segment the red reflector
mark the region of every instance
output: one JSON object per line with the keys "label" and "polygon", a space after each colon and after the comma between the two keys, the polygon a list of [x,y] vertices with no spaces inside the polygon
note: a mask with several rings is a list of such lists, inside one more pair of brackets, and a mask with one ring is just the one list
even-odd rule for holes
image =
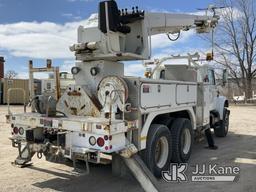
{"label": "red reflector", "polygon": [[19,130],[17,127],[14,127],[13,129],[13,133],[16,134],[18,134]]}
{"label": "red reflector", "polygon": [[105,140],[108,140],[109,138],[106,134],[104,137]]}
{"label": "red reflector", "polygon": [[112,136],[110,134],[109,139],[110,140],[112,140]]}
{"label": "red reflector", "polygon": [[106,145],[105,150],[108,150],[108,146],[107,147]]}
{"label": "red reflector", "polygon": [[110,145],[110,151],[112,149],[112,145]]}
{"label": "red reflector", "polygon": [[150,91],[150,86],[148,85],[143,85],[143,93],[149,93]]}
{"label": "red reflector", "polygon": [[103,147],[105,143],[104,139],[100,137],[97,139],[97,144],[99,147]]}

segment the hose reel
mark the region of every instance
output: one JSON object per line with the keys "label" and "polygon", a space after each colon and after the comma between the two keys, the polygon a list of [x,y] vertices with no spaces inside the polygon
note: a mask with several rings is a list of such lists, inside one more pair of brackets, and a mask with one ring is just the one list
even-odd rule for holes
{"label": "hose reel", "polygon": [[100,102],[103,107],[103,111],[106,113],[113,113],[117,112],[117,108],[124,112],[125,108],[125,102],[127,101],[128,97],[128,88],[126,83],[122,78],[115,76],[108,76],[104,78],[103,78],[99,84],[98,87],[98,91],[97,93],[99,102]]}

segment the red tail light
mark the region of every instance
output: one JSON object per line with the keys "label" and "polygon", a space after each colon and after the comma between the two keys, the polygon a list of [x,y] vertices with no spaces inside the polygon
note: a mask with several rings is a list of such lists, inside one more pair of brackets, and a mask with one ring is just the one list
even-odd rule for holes
{"label": "red tail light", "polygon": [[19,132],[19,131],[18,127],[14,127],[13,129],[13,133],[16,134],[20,133]]}
{"label": "red tail light", "polygon": [[109,138],[108,135],[105,135],[104,138],[106,140],[110,139]]}
{"label": "red tail light", "polygon": [[97,144],[99,147],[103,147],[105,143],[104,139],[100,137],[97,139]]}

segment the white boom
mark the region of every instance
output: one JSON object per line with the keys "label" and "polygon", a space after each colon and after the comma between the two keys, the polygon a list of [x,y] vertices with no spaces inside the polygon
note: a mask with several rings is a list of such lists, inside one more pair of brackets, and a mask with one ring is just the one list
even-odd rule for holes
{"label": "white boom", "polygon": [[219,19],[218,15],[208,16],[202,16],[187,14],[159,13],[151,13],[138,10],[128,11],[119,11],[115,2],[113,1],[108,1],[106,2],[100,3],[98,27],[89,28],[79,27],[78,32],[78,43],[70,47],[71,51],[75,51],[78,60],[99,60],[101,59],[114,61],[129,60],[141,60],[150,59],[151,55],[151,47],[149,39],[152,35],[161,34],[165,33],[170,34],[180,33],[182,31],[186,31],[191,29],[195,29],[197,33],[203,33],[211,31],[217,24]]}
{"label": "white boom", "polygon": [[183,30],[186,31],[191,29],[195,29],[199,33],[203,33],[211,31],[217,24],[220,17],[216,16],[201,16],[186,14],[163,13],[162,13],[145,13],[145,20],[146,20],[148,24],[147,29],[149,32],[148,36],[153,35],[165,33],[178,33]]}

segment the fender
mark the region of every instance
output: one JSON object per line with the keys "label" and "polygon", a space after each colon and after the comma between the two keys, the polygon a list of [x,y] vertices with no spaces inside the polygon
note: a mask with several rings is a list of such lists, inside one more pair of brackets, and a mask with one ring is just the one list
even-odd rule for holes
{"label": "fender", "polygon": [[142,150],[146,148],[146,144],[147,136],[150,126],[153,120],[157,115],[161,115],[162,114],[175,112],[182,111],[187,111],[190,117],[191,122],[192,126],[192,129],[195,130],[196,128],[196,117],[194,111],[192,107],[178,107],[180,108],[175,108],[171,109],[163,110],[152,112],[150,112],[146,121],[143,127],[141,132],[140,143],[140,150]]}
{"label": "fender", "polygon": [[227,98],[223,96],[220,96],[216,98],[215,106],[215,110],[219,112],[220,118],[220,120],[223,120],[223,115],[224,109],[225,107],[229,107],[229,103]]}

